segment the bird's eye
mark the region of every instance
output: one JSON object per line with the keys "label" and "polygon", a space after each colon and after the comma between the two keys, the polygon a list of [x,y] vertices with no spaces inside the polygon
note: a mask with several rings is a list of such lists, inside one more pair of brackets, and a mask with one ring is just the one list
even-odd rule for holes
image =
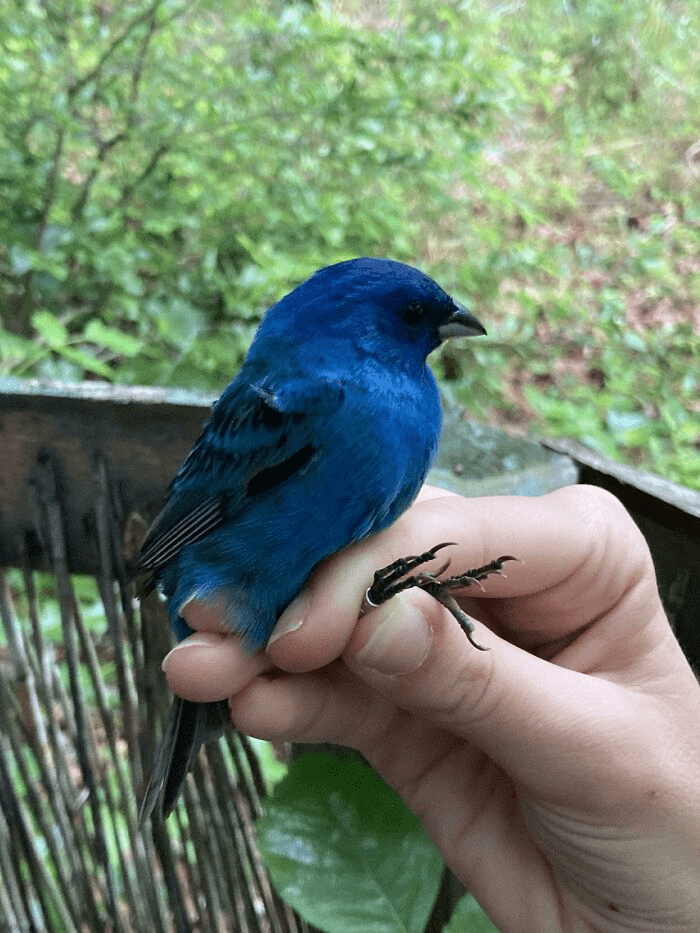
{"label": "bird's eye", "polygon": [[420,301],[412,300],[403,312],[403,319],[408,326],[415,326],[421,323],[425,310],[423,305]]}

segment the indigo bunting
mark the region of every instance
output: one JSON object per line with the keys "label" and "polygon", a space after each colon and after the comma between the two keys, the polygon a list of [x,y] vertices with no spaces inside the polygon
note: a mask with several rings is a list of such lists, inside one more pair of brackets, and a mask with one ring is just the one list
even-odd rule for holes
{"label": "indigo bunting", "polygon": [[[358,258],[321,269],[267,311],[238,374],[214,405],[209,421],[169,487],[164,508],[147,533],[134,573],[147,576],[142,594],[156,587],[167,600],[170,623],[178,640],[192,633],[179,612],[192,598],[218,604],[224,621],[251,652],[263,647],[283,610],[299,592],[318,563],[345,546],[387,527],[405,511],[420,490],[437,449],[441,420],[437,383],[426,364],[426,358],[446,337],[484,335],[485,328],[428,276],[405,264],[384,259]],[[157,805],[162,818],[168,815],[202,744],[228,719],[228,705],[195,703],[175,697],[141,811],[142,822]],[[368,591],[370,606],[381,588],[432,556],[436,550],[378,573],[374,588]]]}

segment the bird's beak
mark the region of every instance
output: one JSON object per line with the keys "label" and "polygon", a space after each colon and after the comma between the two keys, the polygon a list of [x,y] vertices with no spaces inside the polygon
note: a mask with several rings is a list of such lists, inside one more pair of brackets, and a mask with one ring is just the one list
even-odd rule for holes
{"label": "bird's beak", "polygon": [[487,331],[479,321],[465,308],[456,302],[454,302],[455,310],[452,314],[438,329],[438,333],[441,340],[445,340],[454,337],[468,337],[486,335]]}

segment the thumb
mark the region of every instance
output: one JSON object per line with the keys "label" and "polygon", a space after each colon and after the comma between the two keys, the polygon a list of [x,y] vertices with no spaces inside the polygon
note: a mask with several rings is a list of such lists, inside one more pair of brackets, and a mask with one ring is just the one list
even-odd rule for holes
{"label": "thumb", "polygon": [[[619,763],[638,760],[637,750],[648,743],[648,736],[639,733],[639,695],[601,678],[567,669],[535,656],[498,637],[476,622],[476,639],[490,650],[478,651],[469,642],[455,619],[435,600],[421,591],[410,591],[365,614],[359,622],[343,656],[346,664],[354,673],[392,703],[474,744],[530,793],[553,802],[572,803],[572,794],[584,807],[590,804],[585,795],[596,792],[603,780],[610,782],[610,762],[601,755],[601,744],[613,750]],[[620,775],[620,786],[630,790],[630,775]]]}

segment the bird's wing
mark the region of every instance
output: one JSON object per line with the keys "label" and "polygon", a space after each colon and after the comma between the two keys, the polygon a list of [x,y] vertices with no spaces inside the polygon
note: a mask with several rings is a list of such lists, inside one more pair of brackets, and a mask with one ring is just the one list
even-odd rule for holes
{"label": "bird's wing", "polygon": [[[151,526],[143,543],[133,575],[148,572],[151,576],[167,564],[185,545],[197,541],[211,532],[249,499],[279,485],[303,468],[318,451],[325,424],[341,406],[345,393],[340,383],[322,380],[290,379],[275,382],[268,377],[252,384],[234,381],[214,406],[211,417],[171,484],[164,507]],[[145,581],[144,594],[152,588],[152,581]]]}

